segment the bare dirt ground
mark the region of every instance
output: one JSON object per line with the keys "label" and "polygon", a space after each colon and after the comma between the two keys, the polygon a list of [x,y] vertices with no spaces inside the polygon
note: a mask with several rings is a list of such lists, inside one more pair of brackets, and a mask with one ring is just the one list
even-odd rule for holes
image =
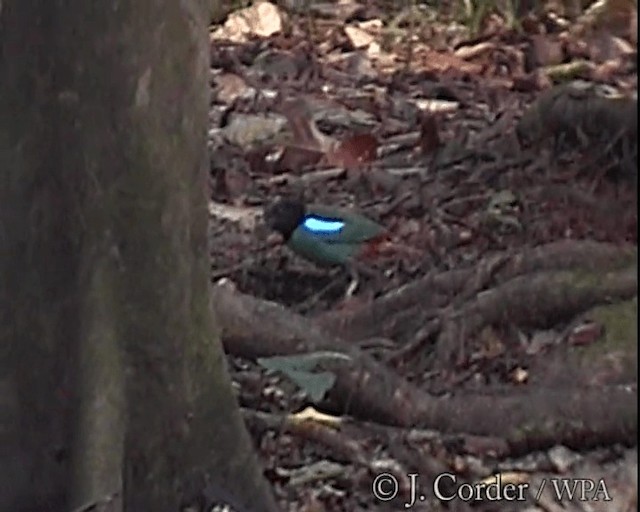
{"label": "bare dirt ground", "polygon": [[[475,33],[446,16],[430,17],[427,11],[386,15],[383,4],[317,4],[301,15],[266,4],[230,16],[224,25],[212,27],[211,188],[212,277],[215,303],[238,396],[267,473],[285,510],[312,512],[377,510],[636,510],[637,504],[637,58],[634,2],[617,2],[605,15],[568,17],[542,12],[521,14],[516,25],[488,11]],[[376,275],[361,276],[354,294],[344,297],[350,278],[346,270],[317,268],[273,241],[260,216],[264,205],[283,195],[307,201],[357,209],[391,230],[398,245],[411,249],[371,260]],[[443,499],[434,490],[453,497],[460,484],[489,484],[497,477],[504,484],[529,486],[524,501]],[[577,493],[558,502],[559,489],[566,484]],[[295,415],[309,405],[311,414]]]}

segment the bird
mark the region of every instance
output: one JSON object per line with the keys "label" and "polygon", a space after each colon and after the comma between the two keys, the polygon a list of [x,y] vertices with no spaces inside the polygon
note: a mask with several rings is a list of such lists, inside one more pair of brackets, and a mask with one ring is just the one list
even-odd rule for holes
{"label": "bird", "polygon": [[291,199],[280,199],[265,208],[264,215],[265,222],[269,228],[281,235],[284,244],[301,257],[321,267],[345,267],[351,276],[351,281],[344,296],[350,297],[360,285],[359,272],[373,276],[377,275],[365,262],[378,255],[383,245],[389,238],[389,233],[383,226],[355,211],[326,205],[305,205],[302,201]]}
{"label": "bird", "polygon": [[357,260],[363,260],[376,255],[381,245],[388,237],[388,232],[383,226],[355,211],[324,205],[305,205],[302,201],[291,199],[281,199],[265,208],[264,217],[267,226],[281,235],[285,244],[295,253],[319,266],[345,266]]}

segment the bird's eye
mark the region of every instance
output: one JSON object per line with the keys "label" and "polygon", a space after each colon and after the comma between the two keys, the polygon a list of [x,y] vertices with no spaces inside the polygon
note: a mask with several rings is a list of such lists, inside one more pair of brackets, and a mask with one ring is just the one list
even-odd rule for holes
{"label": "bird's eye", "polygon": [[345,224],[343,221],[332,219],[324,219],[316,217],[308,217],[303,221],[303,226],[310,231],[316,233],[335,233],[340,232],[344,228]]}

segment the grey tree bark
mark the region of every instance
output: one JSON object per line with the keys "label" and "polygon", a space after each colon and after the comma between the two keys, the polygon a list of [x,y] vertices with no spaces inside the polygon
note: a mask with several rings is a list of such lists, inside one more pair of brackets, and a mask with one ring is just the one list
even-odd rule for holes
{"label": "grey tree bark", "polygon": [[138,0],[134,2],[87,2],[83,0],[4,0],[0,1],[0,419],[0,510],[72,510],[94,505],[94,510],[173,511],[201,496],[229,502],[239,511],[277,511],[277,505],[261,472],[237,407],[211,311],[206,208],[208,77],[207,0]]}

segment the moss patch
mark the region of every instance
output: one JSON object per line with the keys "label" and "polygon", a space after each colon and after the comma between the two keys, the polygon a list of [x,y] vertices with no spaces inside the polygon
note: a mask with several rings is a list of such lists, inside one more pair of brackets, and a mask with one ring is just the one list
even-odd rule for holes
{"label": "moss patch", "polygon": [[631,300],[608,305],[595,307],[584,316],[603,326],[603,334],[597,342],[575,349],[575,353],[581,365],[593,366],[595,370],[612,370],[621,376],[629,377],[637,375],[637,313],[638,309],[637,296]]}

